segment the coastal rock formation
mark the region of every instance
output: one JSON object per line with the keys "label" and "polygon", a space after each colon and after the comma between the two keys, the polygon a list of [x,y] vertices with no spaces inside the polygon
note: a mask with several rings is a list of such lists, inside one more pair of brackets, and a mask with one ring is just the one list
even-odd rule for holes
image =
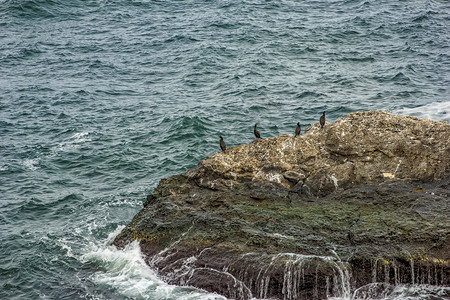
{"label": "coastal rock formation", "polygon": [[168,283],[195,286],[236,299],[263,298],[292,299],[324,299],[330,296],[350,297],[353,291],[363,292],[365,285],[382,282],[380,290],[389,291],[392,285],[403,283],[421,283],[447,286],[450,281],[450,127],[447,123],[371,111],[353,113],[321,128],[319,124],[314,124],[301,136],[286,135],[256,140],[249,144],[233,147],[209,157],[187,172],[164,179],[147,199],[143,208],[115,240],[114,244],[120,248],[135,240],[139,241],[148,264]]}

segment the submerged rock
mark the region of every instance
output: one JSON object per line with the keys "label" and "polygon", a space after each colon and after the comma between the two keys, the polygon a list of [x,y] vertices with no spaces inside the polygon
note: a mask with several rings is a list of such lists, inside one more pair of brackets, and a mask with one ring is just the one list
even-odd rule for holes
{"label": "submerged rock", "polygon": [[234,147],[208,157],[191,170],[162,180],[139,213],[114,241],[115,246],[122,247],[134,240],[138,240],[150,266],[169,283],[195,286],[236,299],[263,298],[294,299],[323,299],[329,296],[350,297],[353,290],[373,282],[383,282],[387,284],[422,283],[438,285],[450,283],[450,127],[448,123],[371,111],[353,113],[321,129],[319,124],[312,125],[302,136],[285,135],[256,140],[249,144]]}

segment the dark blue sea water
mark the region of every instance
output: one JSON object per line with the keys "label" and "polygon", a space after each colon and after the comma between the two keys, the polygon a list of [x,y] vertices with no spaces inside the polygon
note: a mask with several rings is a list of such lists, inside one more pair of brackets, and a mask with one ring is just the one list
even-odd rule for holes
{"label": "dark blue sea water", "polygon": [[[104,0],[0,0],[0,299],[214,299],[220,296],[189,288],[164,284],[144,263],[136,243],[124,251],[117,251],[108,244],[140,209],[145,198],[162,178],[185,171],[219,150],[218,135],[223,135],[228,147],[253,141],[252,125],[259,123],[262,136],[267,137],[293,132],[298,121],[305,127],[318,121],[322,111],[327,111],[328,122],[359,110],[385,110],[396,113],[450,121],[450,2],[434,0],[361,0],[247,1],[211,0],[196,1]],[[398,299],[416,293],[405,287]]]}

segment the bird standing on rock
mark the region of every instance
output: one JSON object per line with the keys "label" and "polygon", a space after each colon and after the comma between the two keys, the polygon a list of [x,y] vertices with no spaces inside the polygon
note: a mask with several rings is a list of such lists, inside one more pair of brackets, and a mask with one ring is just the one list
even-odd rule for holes
{"label": "bird standing on rock", "polygon": [[321,128],[323,128],[325,124],[325,112],[323,112],[323,114],[320,118],[320,122]]}
{"label": "bird standing on rock", "polygon": [[295,136],[296,136],[300,135],[301,131],[301,127],[299,122],[298,121],[297,126],[295,132]]}
{"label": "bird standing on rock", "polygon": [[254,129],[254,134],[256,138],[261,138],[260,133],[257,129],[258,124],[255,124]]}
{"label": "bird standing on rock", "polygon": [[224,141],[222,136],[219,136],[220,140],[220,146],[223,152],[226,150],[226,145]]}

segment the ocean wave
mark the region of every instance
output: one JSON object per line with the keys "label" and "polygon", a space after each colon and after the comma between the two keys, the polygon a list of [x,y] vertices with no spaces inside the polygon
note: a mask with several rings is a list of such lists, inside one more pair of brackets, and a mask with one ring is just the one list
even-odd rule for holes
{"label": "ocean wave", "polygon": [[[61,216],[73,213],[76,208],[75,203],[80,203],[83,198],[81,195],[73,193],[65,196],[60,196],[56,198],[48,196],[45,200],[40,198],[44,191],[34,191],[33,197],[29,200],[23,202],[18,206],[14,206],[8,211],[11,216],[19,217],[22,219],[33,220],[44,217],[48,218],[61,219]],[[20,192],[25,195],[30,195],[30,189],[24,189]]]}
{"label": "ocean wave", "polygon": [[10,12],[15,16],[21,18],[28,19],[32,18],[39,19],[49,19],[59,17],[65,17],[67,21],[70,16],[77,13],[71,8],[83,8],[87,5],[82,1],[72,0],[74,1],[50,0],[10,0],[5,2],[6,6],[6,10]]}
{"label": "ocean wave", "polygon": [[162,121],[159,126],[161,126],[164,132],[169,133],[171,138],[180,139],[188,138],[192,136],[197,136],[205,134],[214,127],[213,123],[210,119],[203,117],[196,116],[192,117],[186,116],[180,116],[176,117],[165,117]]}
{"label": "ocean wave", "polygon": [[374,58],[370,56],[364,57],[360,57],[352,56],[354,57],[345,56],[344,57],[337,59],[340,61],[360,62],[375,62],[375,58]]}
{"label": "ocean wave", "polygon": [[412,80],[402,72],[399,72],[392,77],[389,79],[395,82],[409,82]]}
{"label": "ocean wave", "polygon": [[53,17],[56,15],[49,10],[48,6],[52,4],[53,0],[21,0],[23,1],[17,0],[19,1],[7,1],[9,5],[9,9],[11,12],[15,12],[18,16],[23,17],[31,17],[48,18]]}
{"label": "ocean wave", "polygon": [[377,75],[372,78],[374,79],[381,83],[392,83],[400,85],[405,85],[410,83],[412,81],[411,80],[404,72],[400,71],[393,75],[389,74],[381,76]]}
{"label": "ocean wave", "polygon": [[318,99],[323,98],[325,95],[321,93],[319,93],[312,91],[304,91],[302,92],[296,96],[296,98],[301,99],[309,98]]}
{"label": "ocean wave", "polygon": [[15,49],[10,51],[9,52],[4,54],[3,57],[0,57],[1,61],[6,64],[10,63],[14,65],[16,65],[19,61],[24,60],[31,59],[37,57],[42,54],[46,52],[41,49],[40,49],[38,44],[37,43],[33,44],[28,44],[22,43],[18,45],[17,45]]}
{"label": "ocean wave", "polygon": [[209,28],[213,30],[216,29],[227,29],[225,30],[236,29],[243,25],[236,22],[232,23],[233,22],[225,22],[222,20],[217,20],[207,26],[207,28]]}
{"label": "ocean wave", "polygon": [[440,13],[432,10],[427,10],[429,11],[423,12],[417,16],[412,19],[413,22],[422,22],[427,21],[433,17],[434,16],[438,16],[439,14]]}

